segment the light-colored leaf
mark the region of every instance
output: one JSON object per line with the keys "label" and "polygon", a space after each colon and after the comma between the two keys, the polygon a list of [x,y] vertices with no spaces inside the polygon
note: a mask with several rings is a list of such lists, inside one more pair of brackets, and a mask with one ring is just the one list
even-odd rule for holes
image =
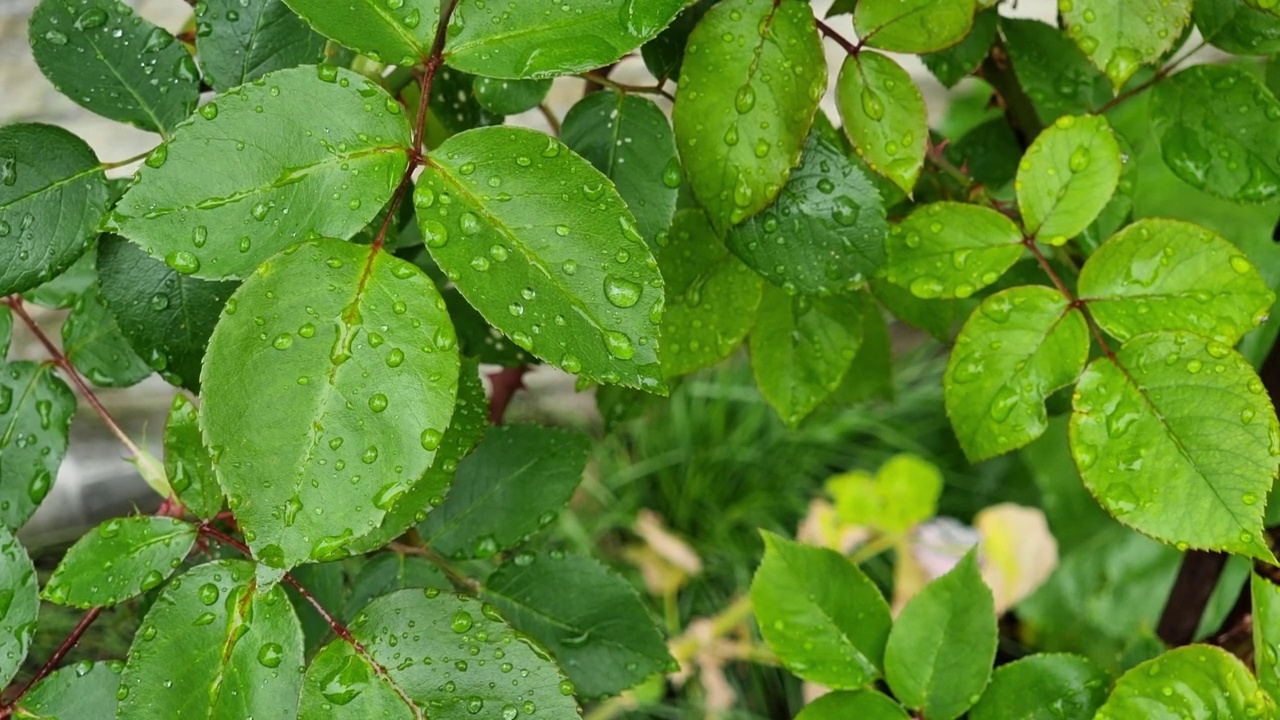
{"label": "light-colored leaf", "polygon": [[976,7],[976,0],[859,0],[853,10],[853,22],[860,41],[866,46],[894,52],[913,53],[927,53],[944,49],[962,40],[973,26]]}
{"label": "light-colored leaf", "polygon": [[1190,645],[1172,650],[1159,657],[1137,665],[1117,680],[1110,696],[1095,716],[1094,720],[1129,720],[1140,717],[1144,720],[1225,720],[1229,718],[1273,718],[1276,711],[1275,703],[1264,691],[1240,660],[1220,648],[1204,645]]}
{"label": "light-colored leaf", "polygon": [[1059,246],[1085,230],[1111,199],[1118,185],[1122,166],[1121,150],[1105,117],[1064,115],[1038,136],[1019,163],[1015,186],[1024,227],[1040,241]]}
{"label": "light-colored leaf", "polygon": [[908,73],[890,57],[873,52],[862,52],[845,59],[836,83],[836,104],[845,132],[857,153],[873,171],[889,179],[909,196],[922,169],[928,140],[927,114],[922,94]]}
{"label": "light-colored leaf", "polygon": [[1009,218],[989,208],[954,202],[939,202],[917,207],[906,218],[891,228],[886,244],[887,260],[883,275],[891,283],[910,290],[912,294],[921,299],[948,298],[967,298],[977,291],[997,281],[1021,256],[1025,248],[1020,230]]}
{"label": "light-colored leaf", "polygon": [[1167,51],[1171,49],[1191,19],[1192,0],[1064,0],[1060,5],[1062,20],[1068,34],[1096,67],[1104,72],[1117,90],[1144,65],[1155,63]]}

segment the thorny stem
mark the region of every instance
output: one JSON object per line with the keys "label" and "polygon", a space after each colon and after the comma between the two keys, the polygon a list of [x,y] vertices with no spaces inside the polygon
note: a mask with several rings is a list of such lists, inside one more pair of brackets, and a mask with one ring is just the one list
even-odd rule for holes
{"label": "thorny stem", "polygon": [[847,54],[853,56],[859,54],[861,47],[861,42],[856,44],[851,42],[838,32],[821,20],[814,18],[818,28],[822,34],[833,40],[845,50]]}
{"label": "thorny stem", "polygon": [[83,635],[101,614],[103,608],[95,607],[85,613],[72,631],[64,640],[31,680],[27,682],[12,700],[0,709],[0,719],[11,717],[15,707],[22,697],[37,683],[52,673],[66,656],[75,646]]}

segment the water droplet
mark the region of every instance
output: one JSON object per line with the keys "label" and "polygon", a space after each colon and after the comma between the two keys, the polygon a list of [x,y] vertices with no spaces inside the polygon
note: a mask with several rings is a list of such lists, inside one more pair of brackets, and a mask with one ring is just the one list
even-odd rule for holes
{"label": "water droplet", "polygon": [[157,168],[161,167],[167,159],[167,145],[161,144],[154,148],[146,157],[144,162],[148,167]]}
{"label": "water droplet", "polygon": [[210,583],[205,583],[197,591],[198,598],[202,604],[209,606],[213,605],[218,599],[220,595],[220,591],[216,584]]}
{"label": "water droplet", "polygon": [[271,208],[265,203],[259,202],[251,208],[250,213],[253,218],[258,221],[263,221]]}
{"label": "water droplet", "polygon": [[443,433],[433,428],[428,428],[422,431],[420,439],[421,445],[426,451],[434,451],[439,447],[443,439]]}
{"label": "water droplet", "polygon": [[606,276],[604,283],[604,293],[609,302],[618,308],[628,308],[636,305],[642,294],[642,286],[627,279],[615,276]]}
{"label": "water droplet", "polygon": [[153,569],[146,573],[140,581],[140,588],[144,591],[148,591],[157,587],[164,581],[164,575],[158,570]]}
{"label": "water droplet", "polygon": [[365,449],[361,456],[361,459],[364,464],[371,464],[375,462],[379,456],[379,452],[376,446],[370,446]]}
{"label": "water droplet", "polygon": [[156,293],[151,296],[149,303],[152,309],[158,311],[164,310],[169,306],[170,302],[168,295],[161,293]]}
{"label": "water droplet", "polygon": [[292,345],[293,341],[292,335],[288,333],[281,333],[273,340],[272,345],[278,350],[286,350]]}
{"label": "water droplet", "polygon": [[199,108],[199,114],[207,120],[212,120],[216,118],[218,114],[218,105],[214,102],[209,102]]}
{"label": "water droplet", "polygon": [[452,617],[450,623],[451,629],[456,633],[461,634],[469,631],[472,627],[474,622],[472,616],[467,612],[463,610],[458,610]]}
{"label": "water droplet", "polygon": [[744,114],[753,109],[756,101],[756,93],[753,87],[748,83],[740,87],[736,94],[734,103],[736,111],[740,114]]}
{"label": "water droplet", "polygon": [[317,65],[317,74],[319,79],[325,82],[332,83],[336,82],[338,71],[337,66],[325,64]]}
{"label": "water droplet", "polygon": [[386,395],[381,393],[376,393],[369,398],[368,403],[371,410],[376,413],[384,412],[388,406],[388,399]]}
{"label": "water droplet", "polygon": [[630,339],[623,333],[616,331],[605,331],[603,334],[603,340],[609,353],[614,357],[621,360],[630,360],[634,355],[634,347]]}
{"label": "water droplet", "polygon": [[90,8],[81,14],[74,22],[74,27],[79,30],[87,30],[99,27],[105,24],[109,18],[106,12],[100,8]]}
{"label": "water droplet", "polygon": [[562,271],[567,275],[573,276],[577,272],[578,266],[577,262],[571,260],[565,260],[562,264]]}
{"label": "water droplet", "polygon": [[662,178],[663,182],[666,187],[674,189],[679,187],[682,181],[682,169],[677,157],[672,157],[667,163],[664,168]]}
{"label": "water droplet", "polygon": [[442,247],[446,244],[448,239],[447,230],[443,224],[434,220],[424,220],[421,224],[421,230],[424,237],[424,241],[427,246],[433,248],[438,248]]}
{"label": "water droplet", "polygon": [[1085,146],[1080,144],[1072,153],[1069,159],[1069,166],[1071,170],[1076,173],[1082,172],[1089,167],[1091,160],[1091,151]]}
{"label": "water droplet", "polygon": [[482,229],[478,218],[474,213],[468,212],[464,212],[459,218],[459,224],[462,234],[466,236],[471,236],[477,234]]}
{"label": "water droplet", "polygon": [[65,46],[68,42],[69,38],[65,33],[55,30],[50,30],[44,35],[44,39],[54,45],[59,46]]}
{"label": "water droplet", "polygon": [[883,102],[873,91],[868,88],[863,88],[861,95],[861,100],[862,108],[867,117],[874,121],[878,121],[882,119],[884,115],[885,109]]}
{"label": "water droplet", "polygon": [[197,272],[201,265],[200,261],[194,254],[184,251],[179,251],[168,254],[165,259],[166,263],[177,272],[181,274],[191,274]]}
{"label": "water droplet", "polygon": [[283,648],[278,643],[265,643],[259,650],[257,657],[258,662],[263,666],[269,668],[276,668],[282,663],[283,657]]}

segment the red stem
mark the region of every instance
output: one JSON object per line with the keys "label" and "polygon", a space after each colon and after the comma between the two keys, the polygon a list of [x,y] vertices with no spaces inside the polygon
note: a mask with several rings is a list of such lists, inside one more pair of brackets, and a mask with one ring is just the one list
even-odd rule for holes
{"label": "red stem", "polygon": [[523,377],[530,369],[526,366],[519,366],[510,368],[505,368],[489,374],[492,390],[489,405],[489,420],[491,425],[498,425],[502,424],[505,413],[516,392],[525,387]]}
{"label": "red stem", "polygon": [[815,19],[818,28],[822,34],[833,40],[838,44],[850,55],[857,55],[860,51],[861,45],[861,41],[856,44],[851,42],[820,19]]}

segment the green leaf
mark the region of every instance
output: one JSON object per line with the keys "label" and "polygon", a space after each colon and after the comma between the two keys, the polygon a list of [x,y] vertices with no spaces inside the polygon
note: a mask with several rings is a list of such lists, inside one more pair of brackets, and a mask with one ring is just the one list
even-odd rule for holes
{"label": "green leaf", "polygon": [[433,720],[464,720],[474,717],[502,717],[537,712],[540,717],[571,718],[578,716],[572,685],[539,647],[504,623],[493,606],[466,597],[429,589],[400,589],[371,601],[354,619],[348,629],[365,652],[358,653],[351,643],[338,639],[324,647],[307,668],[298,720],[364,720],[375,717],[397,720],[429,717]]}
{"label": "green leaf", "polygon": [[844,522],[869,528],[888,535],[900,535],[937,514],[938,501],[943,487],[943,478],[940,470],[934,465],[914,455],[900,454],[889,459],[872,475],[864,471],[856,470],[832,477],[826,483],[827,493],[833,497],[839,517]]}
{"label": "green leaf", "polygon": [[42,594],[43,599],[57,604],[87,609],[92,607],[116,605],[159,586],[174,572],[194,546],[197,534],[195,526],[178,518],[133,516],[108,520],[83,536],[69,549],[48,580]]}
{"label": "green leaf", "polygon": [[571,108],[564,118],[560,135],[567,146],[589,161],[612,181],[634,216],[640,234],[652,248],[657,237],[671,224],[682,174],[672,129],[664,113],[651,100],[611,90],[605,90],[589,94]]}
{"label": "green leaf", "polygon": [[201,365],[209,340],[224,304],[237,287],[237,283],[205,281],[181,274],[166,264],[151,257],[134,244],[112,235],[106,235],[100,241],[98,249],[98,275],[101,295],[132,350],[172,384],[198,392]]}
{"label": "green leaf", "polygon": [[1271,718],[1276,711],[1275,703],[1261,688],[1240,660],[1220,648],[1204,645],[1191,645],[1172,650],[1159,657],[1136,666],[1117,681],[1109,698],[1095,716],[1096,720],[1127,720],[1140,717],[1146,720],[1211,720],[1248,717]]}
{"label": "green leaf", "polygon": [[1266,55],[1280,52],[1280,16],[1251,7],[1243,0],[1198,0],[1193,7],[1193,19],[1202,36],[1212,45],[1233,54],[1246,55]]}
{"label": "green leaf", "polygon": [[874,690],[842,691],[829,693],[806,705],[794,720],[847,720],[852,717],[861,720],[910,720],[909,715],[899,704],[888,697]]}
{"label": "green leaf", "polygon": [[919,299],[967,298],[977,291],[997,281],[1022,255],[1024,248],[1021,231],[1009,218],[990,208],[954,202],[938,202],[918,207],[906,218],[891,228],[886,244],[887,263],[883,274],[888,281],[908,289]]}
{"label": "green leaf", "polygon": [[426,558],[394,552],[382,552],[369,557],[350,584],[350,596],[346,606],[345,620],[349,622],[374,598],[405,588],[427,589],[431,588],[444,591],[452,590],[453,586],[440,568]]}
{"label": "green leaf", "polygon": [[1229,345],[1263,322],[1275,298],[1251,261],[1234,245],[1210,230],[1178,220],[1147,219],[1131,224],[1096,250],[1082,269],[1078,284],[1078,294],[1101,329],[1123,341],[1146,332],[1161,330],[1188,330]]}
{"label": "green leaf", "polygon": [[761,298],[762,283],[759,277],[728,250],[716,235],[703,212],[694,208],[679,211],[657,248],[658,265],[666,283],[668,297],[661,325],[663,344],[661,356],[664,373],[670,377],[684,374],[716,364],[731,354],[746,337],[753,323]]}
{"label": "green leaf", "polygon": [[1015,74],[1042,124],[1047,125],[1062,116],[1090,112],[1100,107],[1112,97],[1111,85],[1106,77],[1090,64],[1089,60],[1062,31],[1051,25],[1034,20],[1001,17],[1000,26]]}
{"label": "green leaf", "polygon": [[1058,290],[1040,286],[1020,286],[987,297],[962,328],[947,366],[944,385],[947,412],[962,448],[972,463],[1020,448],[1043,434],[1049,421],[1044,404],[1051,393],[1073,382],[1084,368],[1090,349],[1089,329],[1082,313]]}
{"label": "green leaf", "polygon": [[957,167],[964,167],[973,180],[998,191],[1014,180],[1023,150],[1007,119],[1000,117],[982,123],[964,133],[960,138],[946,145],[942,152],[947,160]]}
{"label": "green leaf", "polygon": [[846,59],[839,74],[836,85],[836,105],[843,123],[843,128],[855,150],[871,169],[889,179],[906,193],[910,195],[922,168],[928,139],[927,116],[922,94],[907,72],[892,59],[874,52],[861,52]]}
{"label": "green leaf", "polygon": [[614,0],[583,0],[574,5],[571,12],[557,13],[553,20],[546,7],[532,2],[499,7],[482,4],[461,3],[454,14],[444,60],[451,66],[464,71],[496,78],[543,78],[580,72],[609,65],[654,37],[671,22],[689,0],[628,0],[621,4]]}
{"label": "green leaf", "polygon": [[1037,654],[997,668],[983,696],[970,712],[970,720],[1007,720],[1011,718],[1022,720],[1091,720],[1106,698],[1111,678],[1106,672],[1085,658],[1069,655]]}
{"label": "green leaf", "polygon": [[689,37],[697,24],[710,8],[720,0],[694,0],[661,32],[641,48],[641,55],[646,67],[655,78],[664,79],[678,77]]}
{"label": "green leaf", "polygon": [[804,141],[826,87],[826,63],[810,6],[798,0],[724,0],[708,11],[691,34],[681,69],[673,115],[674,132],[693,195],[707,212],[714,227],[721,232],[764,209],[773,201],[801,156]]}
{"label": "green leaf", "polygon": [[880,279],[873,279],[869,285],[875,297],[894,318],[929,334],[940,342],[950,343],[955,325],[970,314],[977,305],[976,299],[948,300],[918,298],[907,289]]}
{"label": "green leaf", "polygon": [[729,248],[765,279],[792,292],[822,296],[844,293],[858,288],[884,264],[884,241],[888,230],[882,198],[867,174],[846,156],[841,138],[822,112],[817,115],[799,166],[795,168],[772,206],[729,231],[726,241]]}
{"label": "green leaf", "polygon": [[1276,16],[1280,16],[1280,6],[1272,0],[1244,0],[1247,5],[1256,9],[1262,10]]}
{"label": "green leaf", "polygon": [[229,301],[212,338],[204,366],[202,422],[221,485],[256,558],[279,574],[303,561],[332,559],[348,542],[373,530],[429,467],[452,415],[458,378],[456,341],[441,299],[432,282],[411,264],[380,251],[333,240],[310,241],[263,264]]}
{"label": "green leaf", "polygon": [[1118,185],[1122,164],[1120,148],[1106,119],[1100,116],[1067,116],[1060,117],[1035,139],[1019,164],[1016,182],[1018,202],[1025,228],[1040,241],[1059,246],[1085,230],[1111,199]]}
{"label": "green leaf", "polygon": [[203,519],[209,519],[222,510],[223,496],[216,477],[209,452],[205,446],[201,435],[197,408],[180,392],[174,398],[164,430],[164,458],[166,475],[172,488],[183,505],[189,512]]}
{"label": "green leaf", "polygon": [[960,42],[972,29],[976,7],[975,0],[859,0],[853,10],[853,23],[860,41],[867,46],[894,52],[925,53],[941,50]]}
{"label": "green leaf", "polygon": [[331,0],[284,0],[289,7],[320,33],[378,62],[406,65],[418,64],[430,55],[438,21],[440,4],[435,0],[412,0],[388,3],[384,0],[355,0],[345,3],[336,3]]}
{"label": "green leaf", "polygon": [[931,720],[955,720],[976,702],[991,675],[997,640],[997,628],[992,594],[980,576],[975,551],[970,551],[953,570],[930,583],[907,603],[896,619],[885,648],[885,671],[888,684],[897,699]]}
{"label": "green leaf", "polygon": [[1210,194],[1242,203],[1268,202],[1280,195],[1280,143],[1276,131],[1280,115],[1280,103],[1253,74],[1241,68],[1215,65],[1189,67],[1153,87],[1149,112],[1153,131],[1158,139],[1165,163],[1183,181]]}
{"label": "green leaf", "polygon": [[546,556],[523,557],[503,565],[485,580],[480,597],[494,604],[511,625],[542,643],[565,671],[580,697],[593,698],[616,694],[676,663],[638,594],[630,583],[592,558],[554,552]]}
{"label": "green leaf", "polygon": [[57,669],[35,685],[15,705],[14,716],[20,720],[97,720],[116,717],[117,697],[123,662],[116,660],[97,662],[82,660],[69,667]]}
{"label": "green leaf", "polygon": [[987,55],[996,37],[999,15],[993,8],[979,12],[973,16],[972,28],[964,38],[949,48],[922,55],[921,59],[935,77],[947,88],[952,88],[976,69]]}
{"label": "green leaf", "polygon": [[475,77],[473,87],[476,100],[483,108],[498,115],[514,115],[537,107],[545,98],[552,85],[552,79],[526,80],[506,80],[484,77]]}
{"label": "green leaf", "polygon": [[1155,63],[1174,46],[1191,19],[1191,0],[1127,0],[1121,3],[1110,0],[1073,0],[1060,6],[1062,21],[1068,35],[1089,58],[1094,66],[1103,71],[1117,91],[1143,65]]}
{"label": "green leaf", "polygon": [[289,245],[313,237],[348,238],[364,227],[390,198],[407,165],[410,129],[399,104],[375,83],[349,71],[321,65],[274,72],[211,101],[175,132],[172,140],[154,150],[109,219],[112,228],[179,272],[209,278],[244,277],[264,260]]}
{"label": "green leaf", "polygon": [[135,353],[122,333],[114,317],[108,309],[99,289],[95,284],[77,299],[61,330],[63,347],[68,358],[76,369],[95,385],[102,387],[126,387],[139,383],[153,372],[146,362]]}
{"label": "green leaf", "polygon": [[[6,522],[0,529],[0,589],[0,597],[7,611],[0,618],[0,679],[6,686],[10,683],[21,666],[31,645],[39,610],[38,581],[33,565],[25,550],[9,528],[13,526]],[[7,480],[9,476],[7,472],[3,477]]]}
{"label": "green leaf", "polygon": [[854,689],[868,684],[879,677],[891,623],[889,608],[879,590],[854,563],[832,550],[803,545],[764,531],[765,555],[751,583],[751,598],[761,634],[788,670],[806,680],[837,689]]}
{"label": "green leaf", "polygon": [[304,64],[318,63],[324,56],[326,39],[313,31],[280,0],[205,0],[204,4],[196,5],[197,15],[196,49],[205,78],[215,90],[225,91],[258,78],[267,73]]}
{"label": "green leaf", "polygon": [[242,720],[246,718],[294,718],[303,677],[297,670],[304,665],[302,632],[292,606],[279,585],[266,591],[255,584],[253,563],[237,560],[221,560],[197,566],[164,589],[146,615],[131,645],[121,682],[117,717],[141,720],[201,717],[211,720]]}
{"label": "green leaf", "polygon": [[418,181],[414,199],[422,232],[433,258],[472,305],[519,346],[550,363],[590,379],[656,391],[662,387],[657,357],[658,331],[663,300],[662,280],[628,210],[605,176],[554,138],[523,128],[497,127],[472,130],[449,138],[432,156]]}
{"label": "green leaf", "polygon": [[839,407],[847,407],[878,399],[892,401],[895,395],[893,363],[893,350],[884,313],[872,302],[863,318],[863,340],[853,361],[858,372],[848,372],[839,387],[827,398],[827,402]]}
{"label": "green leaf", "polygon": [[757,383],[766,400],[788,426],[794,427],[838,387],[853,363],[862,339],[862,318],[866,310],[866,301],[859,296],[824,298],[786,295],[781,289],[766,285],[749,339],[752,369]]}
{"label": "green leaf", "polygon": [[1143,533],[1183,548],[1209,548],[1273,560],[1261,534],[1265,500],[1277,469],[1276,457],[1280,454],[1280,426],[1260,380],[1242,357],[1221,343],[1185,333],[1150,333],[1132,338],[1114,354],[1096,359],[1085,371],[1075,392],[1070,430],[1072,452],[1085,484],[1113,516]]}
{"label": "green leaf", "polygon": [[8,305],[0,305],[0,364],[3,363],[9,351],[12,334],[12,316]]}
{"label": "green leaf", "polygon": [[[342,561],[335,561],[301,566],[290,571],[290,577],[310,594],[313,599],[333,617],[341,617],[348,609],[345,603],[349,580]],[[311,657],[322,644],[333,637],[333,631],[329,623],[317,610],[310,599],[305,598],[291,583],[284,586],[286,594],[293,606],[303,633],[305,654]]]}
{"label": "green leaf", "polygon": [[1260,685],[1274,698],[1280,688],[1280,656],[1277,651],[1280,646],[1280,589],[1274,582],[1259,574],[1253,572],[1251,582],[1252,629],[1255,672]]}
{"label": "green leaf", "polygon": [[88,249],[70,267],[54,278],[24,293],[23,300],[53,309],[64,309],[71,308],[80,296],[98,284],[97,267],[97,252],[91,240]]}
{"label": "green leaf", "polygon": [[511,425],[492,428],[473,453],[459,463],[453,486],[444,503],[430,513],[419,531],[436,552],[454,558],[487,557],[520,543],[525,537],[552,521],[566,504],[581,481],[590,444],[587,438],[579,433],[532,425]]}
{"label": "green leaf", "polygon": [[[468,303],[455,286],[448,286],[442,292],[450,316],[455,326],[461,355],[474,357],[482,363],[498,365],[505,367],[519,367],[538,363],[537,359],[507,338],[498,330],[492,327],[478,311]],[[429,260],[429,254],[424,247],[422,251]]]}
{"label": "green leaf", "polygon": [[106,208],[108,188],[101,166],[90,147],[73,134],[56,127],[34,124],[17,124],[0,127],[0,295],[22,292],[36,287],[62,273],[84,253]]}
{"label": "green leaf", "polygon": [[21,527],[49,492],[67,449],[69,425],[77,407],[76,397],[63,381],[56,376],[52,364],[39,365],[33,362],[15,362],[0,366],[0,522],[11,528]]}

